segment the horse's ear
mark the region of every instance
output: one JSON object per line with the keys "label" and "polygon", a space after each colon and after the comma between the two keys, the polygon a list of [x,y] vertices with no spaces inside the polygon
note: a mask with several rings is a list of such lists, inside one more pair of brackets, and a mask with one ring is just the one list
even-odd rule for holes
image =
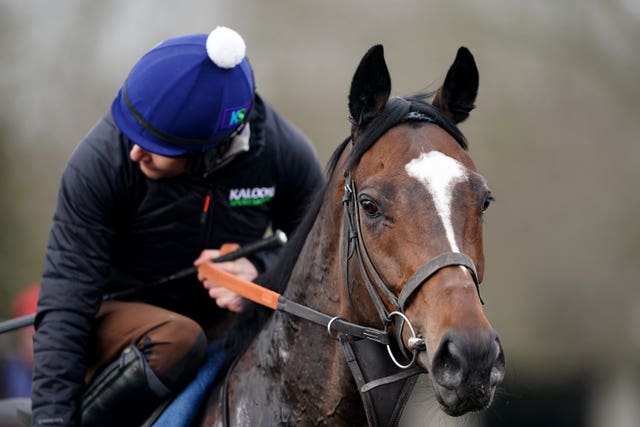
{"label": "horse's ear", "polygon": [[432,104],[437,107],[447,114],[455,123],[461,122],[468,118],[470,112],[475,107],[474,103],[477,95],[479,80],[478,70],[472,54],[466,47],[460,47],[453,63],[447,73],[443,86],[437,91]]}
{"label": "horse's ear", "polygon": [[383,49],[382,45],[376,45],[369,49],[362,59],[353,77],[349,95],[349,105],[350,121],[356,126],[361,128],[366,126],[378,113],[384,109],[390,94],[391,88],[391,81],[384,57]]}

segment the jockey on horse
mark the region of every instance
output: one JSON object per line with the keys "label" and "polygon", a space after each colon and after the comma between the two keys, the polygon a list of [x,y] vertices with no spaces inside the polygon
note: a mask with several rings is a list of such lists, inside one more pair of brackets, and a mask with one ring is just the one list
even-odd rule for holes
{"label": "jockey on horse", "polygon": [[[231,314],[242,309],[242,298],[220,287],[204,288],[195,273],[154,288],[147,286],[175,272],[219,255],[218,249],[227,241],[243,245],[263,237],[270,228],[293,232],[307,204],[307,198],[323,185],[324,179],[315,151],[306,137],[254,91],[253,73],[245,54],[245,43],[235,31],[219,26],[210,35],[194,34],[165,40],[146,53],[133,67],[108,111],[75,149],[63,174],[46,255],[36,322],[31,425],[65,426],[86,425],[138,425],[163,401],[180,390],[194,376],[204,357],[208,340],[225,327]],[[248,281],[270,268],[277,251],[266,250],[217,266]],[[127,295],[113,300],[112,295]]]}

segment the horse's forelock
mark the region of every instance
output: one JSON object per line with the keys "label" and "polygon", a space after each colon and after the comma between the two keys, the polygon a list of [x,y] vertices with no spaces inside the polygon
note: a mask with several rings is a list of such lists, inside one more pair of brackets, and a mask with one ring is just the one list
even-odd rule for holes
{"label": "horse's forelock", "polygon": [[406,117],[409,112],[416,112],[424,114],[453,137],[463,149],[468,150],[467,140],[454,122],[443,111],[426,101],[434,96],[435,92],[426,92],[417,94],[404,98],[391,98],[381,113],[367,125],[365,129],[357,130],[354,138],[357,140],[351,153],[346,168],[346,172],[350,171],[358,162],[364,153],[388,130],[406,120]]}

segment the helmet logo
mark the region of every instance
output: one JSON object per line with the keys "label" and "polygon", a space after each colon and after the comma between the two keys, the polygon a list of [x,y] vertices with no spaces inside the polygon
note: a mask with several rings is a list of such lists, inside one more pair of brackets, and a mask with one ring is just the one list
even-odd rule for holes
{"label": "helmet logo", "polygon": [[240,125],[245,121],[246,117],[250,104],[242,106],[231,108],[225,110],[222,123],[221,128],[232,128],[236,127]]}

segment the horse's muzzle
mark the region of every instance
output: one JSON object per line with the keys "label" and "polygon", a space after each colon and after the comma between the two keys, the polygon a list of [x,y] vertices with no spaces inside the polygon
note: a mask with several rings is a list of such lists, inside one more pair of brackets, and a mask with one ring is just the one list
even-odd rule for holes
{"label": "horse's muzzle", "polygon": [[458,416],[468,412],[485,409],[491,404],[497,385],[504,379],[505,371],[505,356],[500,342],[495,332],[488,333],[480,340],[471,340],[464,334],[452,332],[446,335],[442,340],[440,345],[433,358],[431,373],[436,397],[446,413],[452,416]]}

